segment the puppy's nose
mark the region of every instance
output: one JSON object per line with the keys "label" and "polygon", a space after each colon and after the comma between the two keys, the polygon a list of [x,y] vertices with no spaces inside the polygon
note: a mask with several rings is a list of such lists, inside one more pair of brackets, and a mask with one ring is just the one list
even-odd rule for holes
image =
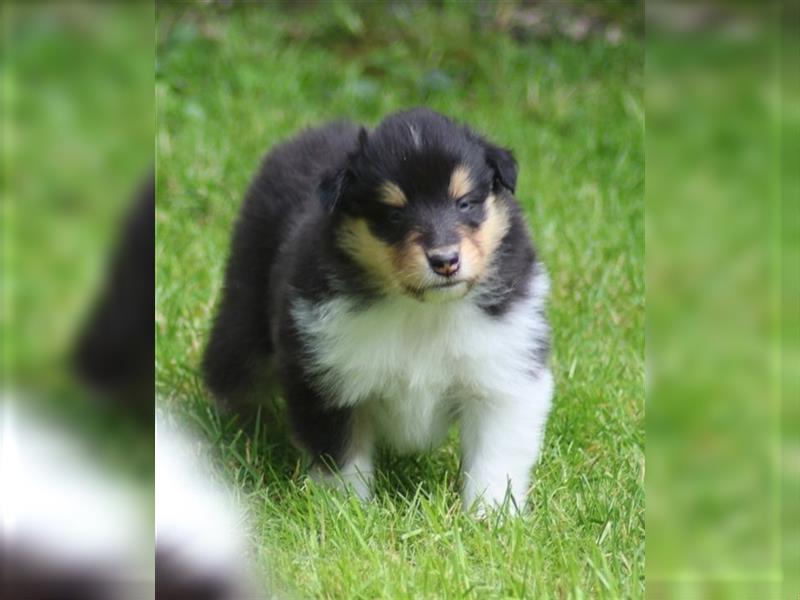
{"label": "puppy's nose", "polygon": [[450,246],[448,247],[438,248],[431,250],[426,253],[428,261],[434,272],[444,276],[450,276],[454,274],[458,271],[460,264],[460,258],[457,246]]}

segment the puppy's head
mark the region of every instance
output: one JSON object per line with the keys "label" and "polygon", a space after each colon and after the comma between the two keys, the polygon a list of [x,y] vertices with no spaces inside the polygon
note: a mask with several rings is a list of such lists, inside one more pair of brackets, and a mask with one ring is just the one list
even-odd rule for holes
{"label": "puppy's head", "polygon": [[424,108],[391,115],[372,132],[361,131],[358,148],[341,168],[323,179],[320,190],[323,205],[334,214],[337,244],[369,275],[373,284],[387,294],[406,294],[422,301],[443,301],[461,298],[488,273],[499,245],[509,228],[508,193],[515,190],[517,165],[510,151],[496,146],[443,116]]}

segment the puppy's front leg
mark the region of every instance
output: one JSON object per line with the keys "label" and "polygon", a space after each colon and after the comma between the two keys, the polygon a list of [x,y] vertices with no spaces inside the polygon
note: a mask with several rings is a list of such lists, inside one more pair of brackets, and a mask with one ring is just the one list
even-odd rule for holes
{"label": "puppy's front leg", "polygon": [[[352,491],[362,500],[369,500],[372,495],[372,484],[374,477],[373,454],[373,439],[371,430],[367,421],[355,410],[351,415],[347,430],[344,448],[338,458],[331,463],[327,461],[316,460],[311,469],[310,475],[312,479],[343,491]],[[326,459],[331,457],[327,454]]]}
{"label": "puppy's front leg", "polygon": [[537,461],[541,447],[547,415],[550,408],[553,385],[552,374],[545,369],[534,378],[527,376],[516,385],[486,389],[484,393],[465,402],[462,408],[461,431],[463,482],[462,501],[467,510],[477,503],[480,508],[501,506],[510,493],[509,504],[512,509],[523,510],[530,479],[530,471]]}
{"label": "puppy's front leg", "polygon": [[364,501],[371,496],[371,485],[373,477],[373,437],[367,420],[358,409],[330,407],[318,393],[305,383],[305,377],[300,375],[284,379],[288,407],[296,441],[311,454],[313,462],[310,474],[312,479],[346,491],[351,491]]}

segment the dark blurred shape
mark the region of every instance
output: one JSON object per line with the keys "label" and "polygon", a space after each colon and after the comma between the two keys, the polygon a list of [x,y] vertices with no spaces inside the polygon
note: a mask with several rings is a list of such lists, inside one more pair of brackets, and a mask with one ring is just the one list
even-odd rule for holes
{"label": "dark blurred shape", "polygon": [[243,589],[242,583],[232,574],[227,576],[223,573],[206,572],[199,566],[189,567],[179,560],[173,552],[157,547],[156,552],[156,586],[155,591],[157,600],[243,600],[249,596]]}
{"label": "dark blurred shape", "polygon": [[105,600],[115,597],[115,583],[107,580],[107,573],[101,570],[88,568],[76,568],[71,566],[55,564],[32,552],[20,547],[4,548],[0,558],[4,571],[0,597],[4,600]]}
{"label": "dark blurred shape", "polygon": [[120,232],[119,243],[114,252],[99,297],[79,338],[74,355],[74,366],[82,380],[98,393],[151,424],[154,406],[154,313],[155,273],[154,269],[155,249],[155,192],[153,175],[149,174],[136,194],[133,206]]}

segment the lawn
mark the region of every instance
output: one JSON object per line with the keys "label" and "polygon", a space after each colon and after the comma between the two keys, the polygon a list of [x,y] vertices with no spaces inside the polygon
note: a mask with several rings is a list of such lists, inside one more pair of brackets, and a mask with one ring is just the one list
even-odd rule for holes
{"label": "lawn", "polygon": [[[273,7],[230,8],[159,5],[156,77],[157,125],[157,388],[160,406],[185,416],[211,440],[221,473],[231,480],[252,521],[257,561],[269,569],[275,587],[305,597],[354,598],[508,597],[635,598],[644,595],[644,405],[643,46],[633,33],[612,44],[599,35],[577,42],[557,37],[546,41],[512,34],[498,15],[480,13],[480,5],[445,4],[441,9],[363,4],[358,10],[339,3],[292,11]],[[530,513],[522,518],[475,520],[462,514],[457,489],[458,448],[454,440],[430,455],[409,459],[383,458],[376,500],[366,505],[305,483],[302,457],[289,446],[280,422],[280,404],[265,409],[258,432],[245,434],[214,410],[199,373],[199,363],[220,287],[231,227],[248,180],[268,147],[301,128],[342,116],[373,125],[393,110],[422,104],[467,122],[497,142],[513,148],[521,166],[517,196],[526,211],[539,250],[554,279],[550,309],[556,394],[541,461],[536,471]]]}

